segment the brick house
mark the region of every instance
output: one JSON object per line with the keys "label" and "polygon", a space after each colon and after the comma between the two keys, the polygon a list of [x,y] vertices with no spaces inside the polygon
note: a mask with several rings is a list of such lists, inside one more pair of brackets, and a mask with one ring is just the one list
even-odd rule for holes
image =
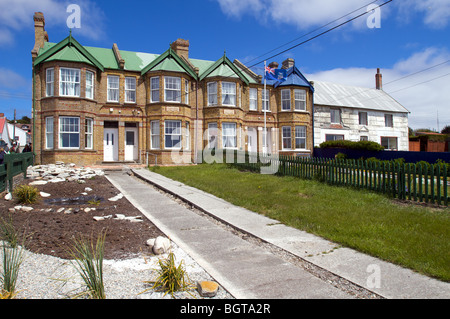
{"label": "brick house", "polygon": [[153,54],[120,50],[116,43],[109,49],[83,46],[71,35],[57,43],[49,43],[43,14],[39,12],[34,14],[35,32],[35,45],[32,51],[33,69],[33,142],[37,163],[51,163],[56,161],[73,162],[80,165],[89,165],[110,162],[124,162],[153,163],[157,159],[158,164],[189,163],[195,162],[198,152],[210,148],[236,149],[257,152],[263,151],[263,128],[267,127],[267,152],[285,154],[311,154],[313,149],[313,87],[296,67],[292,59],[284,60],[282,68],[287,69],[288,79],[284,82],[268,82],[265,93],[262,77],[251,71],[238,60],[231,61],[225,54],[216,61],[207,61],[189,57],[189,41],[178,39],[162,54]]}

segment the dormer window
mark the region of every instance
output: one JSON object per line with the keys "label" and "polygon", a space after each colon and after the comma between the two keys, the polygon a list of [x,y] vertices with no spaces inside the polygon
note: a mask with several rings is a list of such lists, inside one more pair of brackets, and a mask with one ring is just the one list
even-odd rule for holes
{"label": "dormer window", "polygon": [[59,80],[60,84],[60,89],[59,96],[77,97],[81,96],[80,95],[80,69],[64,68],[60,68],[60,76]]}

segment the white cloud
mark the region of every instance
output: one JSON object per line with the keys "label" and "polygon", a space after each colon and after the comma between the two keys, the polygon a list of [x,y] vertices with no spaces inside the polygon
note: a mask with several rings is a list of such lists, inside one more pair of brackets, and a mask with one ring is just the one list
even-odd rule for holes
{"label": "white cloud", "polygon": [[427,25],[433,28],[442,28],[446,27],[449,23],[450,19],[450,1],[446,0],[412,0],[408,1],[401,1],[396,4],[399,9],[398,19],[406,22],[410,22],[410,17],[412,13],[417,12],[424,15],[423,16],[422,22]]}
{"label": "white cloud", "polygon": [[0,67],[0,87],[7,88],[21,88],[27,85],[27,80],[19,74],[13,71],[6,68]]}
{"label": "white cloud", "polygon": [[[18,32],[33,26],[33,18],[34,12],[43,12],[46,20],[46,29],[54,27],[63,27],[67,28],[67,17],[71,14],[66,12],[67,6],[74,1],[64,0],[0,0],[0,44],[10,44],[12,41],[11,33]],[[97,40],[104,35],[104,13],[92,0],[82,0],[77,2],[81,9],[81,28],[73,31],[75,33]]]}
{"label": "white cloud", "polygon": [[[437,114],[439,114],[439,130],[446,125],[450,125],[450,92],[448,85],[450,78],[450,62],[443,63],[450,60],[450,52],[435,48],[429,48],[412,55],[406,59],[399,61],[390,68],[385,68],[381,70],[383,77],[383,90],[388,93],[411,112],[409,116],[409,126],[413,128],[426,128],[437,129]],[[330,70],[321,71],[305,75],[309,80],[324,81],[370,88],[375,88],[375,69],[361,68],[339,68]]]}

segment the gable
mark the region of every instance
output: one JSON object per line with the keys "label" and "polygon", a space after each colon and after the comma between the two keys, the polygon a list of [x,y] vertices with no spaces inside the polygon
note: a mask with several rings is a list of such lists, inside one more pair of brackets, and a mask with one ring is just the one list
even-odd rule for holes
{"label": "gable", "polygon": [[186,73],[195,79],[197,79],[197,75],[187,63],[176,54],[177,53],[170,48],[167,51],[160,55],[156,58],[150,63],[141,71],[141,75],[143,75],[150,71],[156,71],[154,70],[163,71],[173,71]]}
{"label": "gable", "polygon": [[246,85],[249,85],[249,81],[235,65],[227,58],[224,53],[224,56],[218,60],[213,64],[205,71],[200,76],[200,81],[208,77],[216,76],[229,77],[233,77],[241,79]]}

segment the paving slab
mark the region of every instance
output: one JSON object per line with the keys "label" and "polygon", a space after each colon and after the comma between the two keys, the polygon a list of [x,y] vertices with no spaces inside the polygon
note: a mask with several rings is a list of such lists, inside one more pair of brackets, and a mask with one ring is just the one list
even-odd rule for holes
{"label": "paving slab", "polygon": [[[174,209],[173,200],[149,186],[124,172],[109,172],[106,176],[117,189],[164,233],[187,253],[228,291],[236,298],[249,299],[300,298],[353,298],[349,294],[321,280],[303,269],[288,263],[258,246],[250,243],[206,218],[181,205]],[[163,209],[166,204],[169,212]]]}
{"label": "paving slab", "polygon": [[277,221],[240,207],[234,205],[203,191],[191,187],[152,172],[147,169],[131,169],[134,174],[149,183],[163,190],[181,198],[198,208],[224,222],[289,252],[299,257],[384,297],[397,299],[410,298],[426,299],[431,298],[450,299],[450,284],[422,275],[411,270],[384,261],[348,248],[343,247],[317,236],[281,224]]}

